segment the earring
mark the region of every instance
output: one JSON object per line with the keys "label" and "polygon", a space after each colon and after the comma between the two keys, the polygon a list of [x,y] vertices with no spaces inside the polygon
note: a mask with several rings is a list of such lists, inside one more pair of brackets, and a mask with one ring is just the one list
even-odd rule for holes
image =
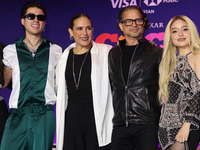
{"label": "earring", "polygon": [[73,36],[70,36],[70,40],[73,40]]}
{"label": "earring", "polygon": [[94,34],[92,37],[92,41],[94,38]]}
{"label": "earring", "polygon": [[45,32],[45,28],[44,26],[43,32]]}

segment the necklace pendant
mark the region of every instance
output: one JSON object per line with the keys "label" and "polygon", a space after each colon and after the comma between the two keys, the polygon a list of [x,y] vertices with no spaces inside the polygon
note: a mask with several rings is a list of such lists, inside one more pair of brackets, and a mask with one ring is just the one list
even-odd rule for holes
{"label": "necklace pendant", "polygon": [[88,54],[89,50],[88,50],[82,63],[79,71],[79,74],[77,83],[76,84],[76,79],[74,69],[74,58],[75,60],[74,56],[74,52],[73,55],[73,59],[72,66],[72,70],[74,81],[76,88],[77,91],[79,86],[81,74],[83,65],[85,61]]}
{"label": "necklace pendant", "polygon": [[32,51],[32,57],[36,56],[35,55],[34,51],[33,53]]}

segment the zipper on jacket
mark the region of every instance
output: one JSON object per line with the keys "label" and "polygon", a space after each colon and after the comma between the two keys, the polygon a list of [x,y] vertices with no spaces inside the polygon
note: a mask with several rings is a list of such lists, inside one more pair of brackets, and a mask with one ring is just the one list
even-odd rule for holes
{"label": "zipper on jacket", "polygon": [[[137,46],[136,46],[133,54],[130,62],[128,75],[127,82],[128,83],[125,83],[123,74],[122,69],[122,50],[120,46],[119,47],[121,51],[121,61],[120,59],[121,63],[120,67],[122,78],[122,80],[124,84],[125,89],[125,93],[127,93],[128,93],[128,86],[129,78],[131,63],[133,58],[135,54],[137,47],[138,49],[139,43],[139,41]],[[128,101],[127,94],[126,94],[125,99],[125,107],[126,111],[125,109],[126,113],[126,127],[128,127]]]}
{"label": "zipper on jacket", "polygon": [[127,97],[128,89],[126,85],[125,87],[125,95],[126,93],[125,97],[125,101],[126,113],[126,127],[128,127],[128,101]]}
{"label": "zipper on jacket", "polygon": [[[128,105],[127,94],[125,94],[125,107],[126,115],[125,113],[126,121],[126,127],[128,127]],[[121,65],[119,66],[121,66],[120,70],[121,70],[122,79],[125,89],[125,93],[129,92],[128,91],[128,88],[126,84],[125,83],[122,70],[122,55],[121,57]]]}
{"label": "zipper on jacket", "polygon": [[33,86],[34,82],[33,79],[34,81],[35,71],[35,55],[33,58],[33,73],[32,71],[33,75],[32,81],[31,94],[31,98],[32,100],[33,90]]}

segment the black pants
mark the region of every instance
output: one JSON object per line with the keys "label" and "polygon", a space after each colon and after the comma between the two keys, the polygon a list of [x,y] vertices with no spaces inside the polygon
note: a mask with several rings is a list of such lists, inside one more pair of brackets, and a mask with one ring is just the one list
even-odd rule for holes
{"label": "black pants", "polygon": [[9,114],[8,115],[8,110],[6,104],[4,100],[1,100],[0,103],[0,144],[1,142],[1,141],[4,129],[5,125],[7,119]]}
{"label": "black pants", "polygon": [[127,127],[125,126],[117,126],[113,128],[112,138],[111,147],[112,150],[134,150],[135,148],[138,150],[157,150],[158,146],[158,125],[145,125],[142,124],[138,125],[131,125]]}
{"label": "black pants", "polygon": [[187,143],[188,143],[189,150],[196,150],[199,144],[200,140],[200,130],[192,130],[189,135]]}
{"label": "black pants", "polygon": [[111,145],[109,144],[105,146],[101,147],[99,147],[96,130],[95,121],[94,116],[93,103],[76,103],[68,102],[68,107],[65,113],[65,124],[64,141],[63,150],[110,150]]}

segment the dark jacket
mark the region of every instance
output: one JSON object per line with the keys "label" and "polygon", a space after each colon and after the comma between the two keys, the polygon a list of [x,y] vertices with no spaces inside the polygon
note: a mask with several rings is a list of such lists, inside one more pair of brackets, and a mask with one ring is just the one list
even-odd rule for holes
{"label": "dark jacket", "polygon": [[121,45],[126,43],[125,40],[120,41],[118,46],[111,49],[109,53],[109,71],[111,83],[113,91],[113,97],[114,115],[113,122],[114,126],[126,125],[127,126],[131,124],[158,124],[160,113],[160,108],[159,103],[157,98],[158,90],[158,71],[159,65],[162,55],[162,49],[158,47],[152,45],[144,38],[140,40],[138,45],[137,45],[132,57],[130,64],[129,73],[127,81],[127,84],[124,82],[122,70],[122,52]]}
{"label": "dark jacket", "polygon": [[2,60],[3,58],[3,48],[6,46],[4,44],[0,42],[0,84],[3,86],[5,82],[4,79],[4,65]]}

